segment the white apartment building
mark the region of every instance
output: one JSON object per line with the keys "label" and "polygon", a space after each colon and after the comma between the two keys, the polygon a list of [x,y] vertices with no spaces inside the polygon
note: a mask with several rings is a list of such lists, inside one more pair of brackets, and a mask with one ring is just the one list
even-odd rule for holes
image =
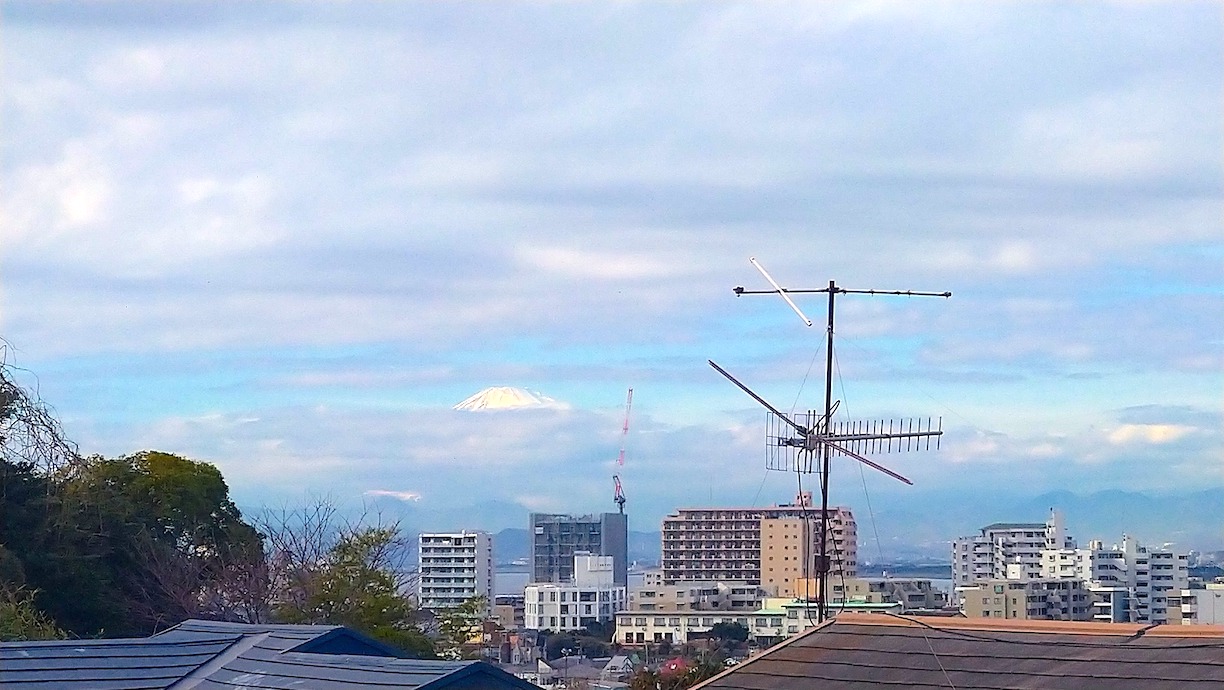
{"label": "white apartment building", "polygon": [[1132,536],[1124,535],[1122,544],[1106,547],[1098,540],[1091,541],[1087,549],[1045,549],[1041,555],[1041,569],[1044,577],[1080,580],[1089,584],[1096,597],[1098,611],[1095,620],[1156,624],[1169,622],[1169,599],[1188,586],[1188,554],[1175,552],[1170,546],[1153,548],[1142,545]]}
{"label": "white apartment building", "polygon": [[[686,611],[658,612],[624,611],[617,615],[614,641],[626,645],[645,645],[663,643],[684,644],[709,631],[717,624],[738,624],[748,630],[750,639],[766,647],[817,625],[815,608],[809,604],[788,598],[766,598],[761,609],[749,612]],[[829,614],[835,616],[842,611],[898,614],[902,612],[902,604],[892,602],[874,603],[856,601],[852,602],[834,602]]]}
{"label": "white apartment building", "polygon": [[954,540],[952,549],[953,579],[954,587],[969,587],[979,581],[1006,579],[1017,580],[1042,578],[1041,551],[1049,549],[1075,549],[1075,540],[1066,533],[1063,517],[1059,511],[1052,510],[1050,517],[1045,523],[995,523],[982,528],[979,534]]}
{"label": "white apartment building", "polygon": [[473,597],[485,596],[487,613],[491,610],[494,590],[494,566],[491,535],[480,530],[442,533],[421,533],[418,538],[418,597],[421,609],[436,610],[456,607]]}
{"label": "white apartment building", "polygon": [[526,628],[536,630],[566,631],[581,629],[591,623],[605,623],[614,621],[616,613],[625,609],[627,602],[626,587],[615,584],[615,565],[613,556],[593,555],[585,551],[573,554],[573,580],[568,583],[529,583],[525,589],[524,619]]}

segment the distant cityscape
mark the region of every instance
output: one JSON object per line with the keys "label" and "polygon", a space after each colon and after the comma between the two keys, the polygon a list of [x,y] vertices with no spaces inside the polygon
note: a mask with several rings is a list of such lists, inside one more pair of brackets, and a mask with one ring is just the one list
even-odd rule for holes
{"label": "distant cityscape", "polygon": [[[452,606],[468,598],[484,597],[491,623],[530,642],[517,651],[503,650],[501,661],[512,666],[534,652],[536,636],[609,629],[612,642],[629,648],[684,644],[700,639],[720,626],[742,626],[751,644],[766,647],[815,626],[811,605],[819,596],[818,564],[822,515],[807,492],[786,503],[756,508],[726,506],[678,510],[662,519],[660,532],[629,532],[625,513],[575,515],[532,513],[528,526],[490,534],[474,530],[419,535],[419,598],[423,608]],[[950,541],[945,558],[865,564],[859,561],[858,527],[850,506],[831,506],[827,514],[828,602],[831,617],[846,612],[1183,626],[1224,623],[1224,552],[1196,553],[1161,542],[1146,543],[1119,531],[1117,544],[1094,538],[1080,544],[1060,511],[1051,509],[1043,522],[996,522]]]}

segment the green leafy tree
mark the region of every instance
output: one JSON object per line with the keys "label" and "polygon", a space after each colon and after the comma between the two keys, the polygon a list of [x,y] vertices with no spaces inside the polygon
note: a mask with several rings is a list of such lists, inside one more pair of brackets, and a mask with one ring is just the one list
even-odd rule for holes
{"label": "green leafy tree", "polygon": [[485,619],[488,601],[485,596],[476,596],[467,599],[458,606],[440,610],[436,613],[439,632],[437,645],[439,655],[445,658],[456,659],[465,658],[470,652],[472,638],[480,633],[482,623]]}
{"label": "green leafy tree", "polygon": [[122,610],[92,624],[113,634],[146,634],[197,616],[244,620],[252,616],[238,614],[250,588],[258,589],[258,583],[233,577],[236,570],[260,570],[263,552],[259,534],[244,520],[228,495],[228,488],[220,472],[213,465],[154,450],[112,459],[93,457],[80,465],[66,483],[61,514],[62,534],[91,558],[91,570],[100,576],[98,591]]}
{"label": "green leafy tree", "polygon": [[34,593],[21,587],[0,586],[0,641],[21,641],[63,639],[66,635],[51,618],[36,606]]}
{"label": "green leafy tree", "polygon": [[747,641],[749,634],[748,628],[741,624],[734,622],[719,622],[712,626],[709,632],[709,637],[728,641],[743,642]]}
{"label": "green leafy tree", "polygon": [[263,520],[271,549],[268,555],[272,616],[278,622],[344,625],[422,658],[435,657],[433,643],[416,625],[416,609],[406,590],[399,561],[405,545],[397,525],[365,527],[336,524],[334,507],[325,502]]}

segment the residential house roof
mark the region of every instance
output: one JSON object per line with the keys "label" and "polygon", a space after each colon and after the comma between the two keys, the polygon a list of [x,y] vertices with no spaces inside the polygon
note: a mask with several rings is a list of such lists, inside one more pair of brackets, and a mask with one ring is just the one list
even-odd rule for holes
{"label": "residential house roof", "polygon": [[1188,687],[1224,690],[1224,626],[1145,626],[1125,624],[910,617],[887,614],[844,614],[787,640],[695,687],[701,690],[865,690],[872,688],[988,688],[992,690],[1050,689],[1099,690],[1170,690]]}
{"label": "residential house roof", "polygon": [[483,662],[460,662],[406,659],[394,649],[346,628],[333,626],[254,625],[189,621],[149,638],[0,643],[0,688],[17,690],[223,690],[267,688],[305,690],[390,689],[437,690],[538,690],[535,686]]}

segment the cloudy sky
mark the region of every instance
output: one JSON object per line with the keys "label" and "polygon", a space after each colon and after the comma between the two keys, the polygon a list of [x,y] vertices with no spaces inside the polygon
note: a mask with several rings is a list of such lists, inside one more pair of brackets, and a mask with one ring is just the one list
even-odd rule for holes
{"label": "cloudy sky", "polygon": [[[940,452],[885,456],[886,463],[916,480],[912,489],[838,461],[833,499],[856,508],[908,505],[950,537],[978,525],[939,525],[947,500],[993,504],[1002,496],[1117,490],[1167,495],[1224,487],[1224,243],[1221,6],[1216,2],[542,3],[53,3],[1,1],[0,328],[10,361],[54,408],[83,451],[116,455],[153,447],[216,463],[246,508],[319,494],[401,508],[417,528],[523,526],[527,510],[610,511],[626,389],[636,391],[623,477],[634,529],[652,530],[675,507],[786,501],[797,487],[794,475],[765,472],[762,410],[705,364],[711,357],[788,411],[822,404],[824,297],[796,298],[817,326],[809,329],[776,297],[734,297],[733,286],[769,287],[748,261],[754,256],[785,286],[953,291],[952,299],[846,296],[837,303],[836,387],[841,419],[941,415],[946,432]],[[486,386],[519,386],[559,400],[564,407],[512,412],[457,412],[450,407]],[[1205,515],[1200,530],[1224,543],[1224,528]]]}

